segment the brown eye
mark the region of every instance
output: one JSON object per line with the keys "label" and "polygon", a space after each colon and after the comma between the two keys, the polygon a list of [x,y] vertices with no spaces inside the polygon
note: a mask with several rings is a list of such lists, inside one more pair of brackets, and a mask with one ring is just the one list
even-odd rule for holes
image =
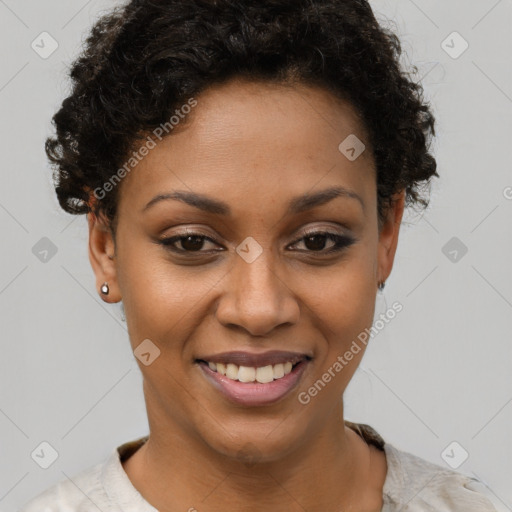
{"label": "brown eye", "polygon": [[[291,245],[295,245],[300,242],[303,242],[306,247],[306,251],[300,251],[303,252],[317,252],[323,254],[327,254],[339,251],[353,244],[356,241],[351,237],[334,233],[322,231],[315,232],[309,232]],[[326,251],[325,249],[327,242],[331,242],[332,244]]]}
{"label": "brown eye", "polygon": [[[181,253],[201,253],[210,252],[202,250],[206,241],[209,241],[215,244],[214,240],[207,236],[199,233],[185,233],[187,234],[178,235],[160,240],[160,244],[174,252]],[[177,242],[181,244],[182,249],[175,246]]]}
{"label": "brown eye", "polygon": [[187,251],[198,251],[203,247],[205,239],[203,237],[194,235],[192,236],[188,236],[184,238],[181,238],[181,244],[183,248]]}
{"label": "brown eye", "polygon": [[[301,238],[295,241],[291,246],[295,246],[300,243],[304,243],[306,249],[298,252],[313,253],[317,253],[321,255],[329,254],[340,251],[345,248],[353,244],[355,241],[351,236],[323,231],[308,232]],[[159,243],[175,253],[183,254],[192,253],[202,253],[207,254],[212,252],[212,250],[203,250],[205,243],[208,242],[217,245],[214,239],[200,233],[187,232],[183,234],[174,236],[160,240]],[[218,250],[213,249],[213,251],[218,252]],[[181,248],[176,245],[180,244]]]}

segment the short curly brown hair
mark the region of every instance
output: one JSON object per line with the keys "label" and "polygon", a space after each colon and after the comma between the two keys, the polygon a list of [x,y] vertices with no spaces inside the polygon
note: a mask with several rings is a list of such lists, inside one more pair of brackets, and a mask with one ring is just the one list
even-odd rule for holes
{"label": "short curly brown hair", "polygon": [[57,136],[46,140],[45,150],[54,168],[53,177],[57,196],[62,209],[73,214],[104,212],[112,228],[115,224],[119,186],[97,201],[91,201],[91,192],[106,183],[125,160],[138,138],[166,122],[177,108],[209,87],[236,77],[282,84],[300,83],[324,88],[338,97],[350,101],[363,121],[368,134],[377,172],[378,213],[381,220],[396,193],[406,189],[406,205],[429,205],[421,191],[436,174],[436,161],[428,151],[434,131],[434,116],[424,99],[422,86],[412,81],[400,67],[401,43],[395,34],[378,23],[367,0],[133,0],[104,14],[94,25],[81,53],[71,66],[72,91],[53,118]]}

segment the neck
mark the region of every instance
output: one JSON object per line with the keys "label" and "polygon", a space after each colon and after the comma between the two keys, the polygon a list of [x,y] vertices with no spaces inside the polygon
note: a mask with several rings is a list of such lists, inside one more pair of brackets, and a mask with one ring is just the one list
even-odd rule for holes
{"label": "neck", "polygon": [[155,422],[148,440],[124,465],[129,478],[145,499],[161,512],[194,511],[220,512],[227,509],[248,512],[258,512],[262,509],[294,511],[313,510],[380,510],[382,491],[382,480],[369,492],[371,450],[361,438],[344,424],[342,416],[338,412],[323,430],[279,460],[259,462],[252,458],[249,449],[244,457],[233,458],[222,455],[177,426],[161,428],[162,422]]}

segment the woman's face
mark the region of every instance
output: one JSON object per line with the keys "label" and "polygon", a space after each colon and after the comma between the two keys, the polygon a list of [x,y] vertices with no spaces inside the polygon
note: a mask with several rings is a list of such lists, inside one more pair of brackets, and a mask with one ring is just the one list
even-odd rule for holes
{"label": "woman's face", "polygon": [[[403,204],[403,194],[379,233],[377,218],[376,174],[369,146],[357,157],[360,147],[354,145],[354,136],[368,146],[367,136],[352,109],[323,90],[300,86],[289,88],[231,80],[202,94],[184,123],[149,152],[121,183],[115,250],[108,232],[90,215],[90,259],[96,273],[98,289],[105,280],[110,284],[109,302],[123,301],[132,349],[146,354],[138,362],[142,375],[152,437],[174,435],[233,457],[252,445],[263,459],[273,459],[307,445],[331,424],[339,428],[342,395],[364,353],[364,345],[314,397],[307,391],[347,352],[358,335],[372,324],[378,280],[385,280],[392,268]],[[155,197],[179,192],[183,200]],[[165,244],[161,241],[180,236],[184,237]]]}

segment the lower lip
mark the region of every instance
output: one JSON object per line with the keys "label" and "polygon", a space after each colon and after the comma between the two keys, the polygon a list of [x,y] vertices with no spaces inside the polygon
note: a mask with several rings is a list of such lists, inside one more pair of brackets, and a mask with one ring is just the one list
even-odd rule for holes
{"label": "lower lip", "polygon": [[262,406],[274,403],[281,399],[291,392],[297,385],[308,363],[308,360],[303,360],[293,368],[291,372],[281,378],[268,383],[257,383],[259,382],[245,383],[230,379],[223,375],[210,369],[206,363],[201,362],[199,365],[204,374],[211,383],[227,398],[231,401],[237,404],[247,406]]}

